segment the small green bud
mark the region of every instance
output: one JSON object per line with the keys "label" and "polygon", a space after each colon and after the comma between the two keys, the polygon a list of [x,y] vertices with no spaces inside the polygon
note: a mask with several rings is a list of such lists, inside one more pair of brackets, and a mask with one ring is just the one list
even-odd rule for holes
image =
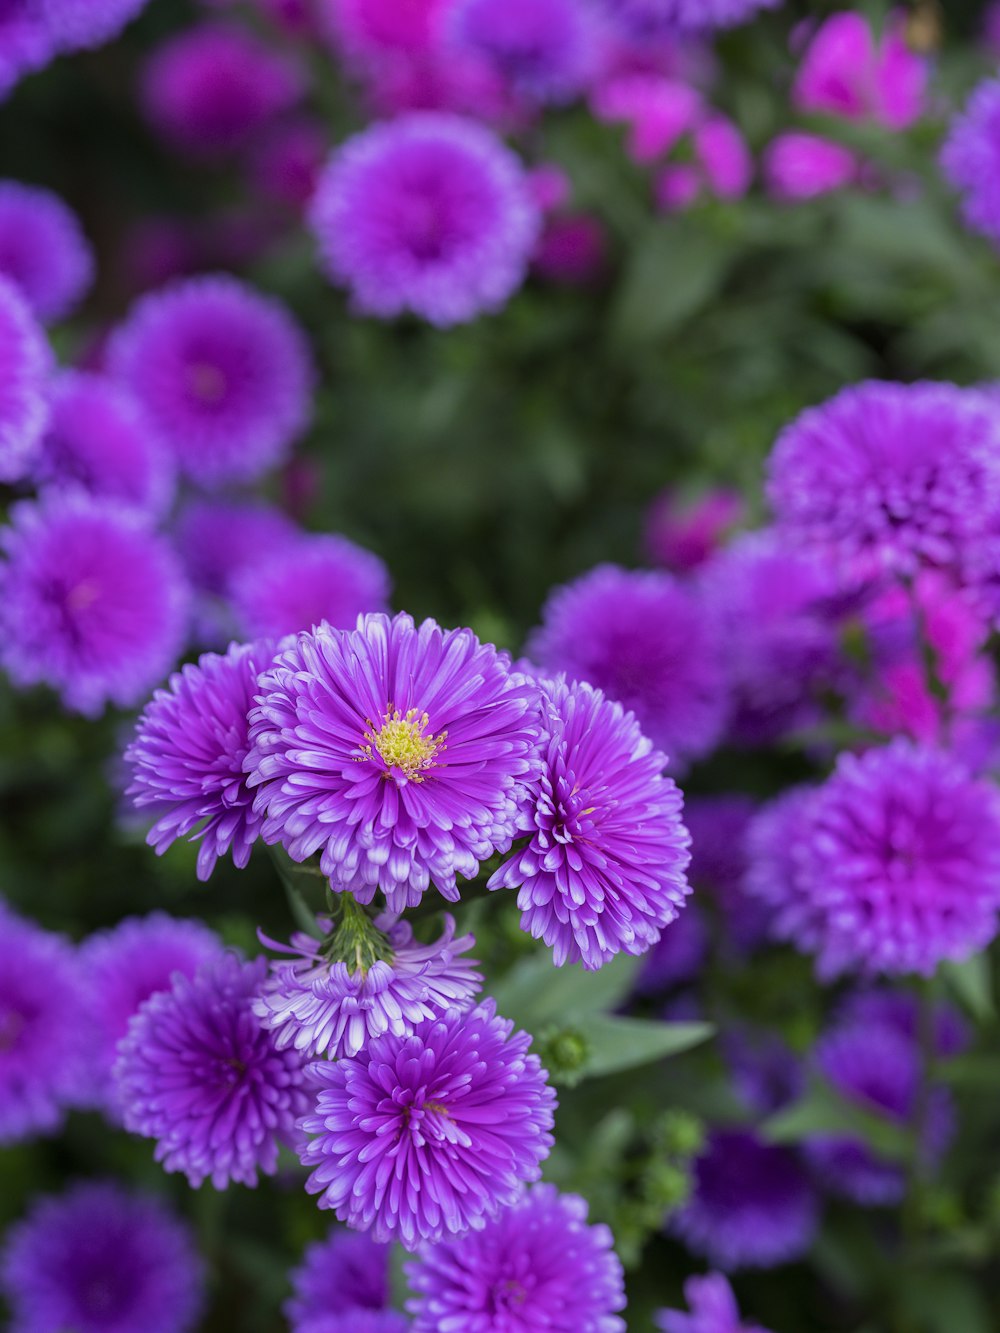
{"label": "small green bud", "polygon": [[687,1111],[679,1109],[672,1109],[663,1113],[658,1119],[653,1130],[653,1143],[655,1152],[686,1159],[696,1156],[702,1149],[704,1142],[704,1126],[698,1117]]}
{"label": "small green bud", "polygon": [[584,1034],[576,1028],[551,1026],[539,1033],[538,1048],[540,1057],[555,1082],[574,1087],[584,1076],[590,1051],[589,1044]]}

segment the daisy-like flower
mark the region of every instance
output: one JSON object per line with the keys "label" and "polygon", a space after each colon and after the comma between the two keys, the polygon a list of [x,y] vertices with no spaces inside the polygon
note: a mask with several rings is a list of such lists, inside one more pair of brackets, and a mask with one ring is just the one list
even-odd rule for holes
{"label": "daisy-like flower", "polygon": [[536,1181],[551,1146],[555,1096],[537,1056],[528,1054],[531,1038],[497,1015],[491,1000],[470,1012],[454,1012],[420,1024],[410,1037],[387,1034],[371,1041],[357,1057],[312,1063],[309,1070],[316,1093],[315,1109],[299,1123],[312,1140],[300,1153],[304,1164],[314,1168],[305,1188],[355,1229],[370,1230],[377,1241],[398,1240],[407,1248],[479,1227],[500,1208],[516,1202],[524,1182]]}
{"label": "daisy-like flower", "polygon": [[12,1318],[8,1333],[136,1333],[189,1333],[197,1323],[204,1301],[204,1273],[189,1227],[152,1196],[127,1192],[110,1180],[78,1183],[60,1196],[45,1196],[35,1201],[28,1216],[10,1230],[0,1255],[0,1288],[10,1304]]}
{"label": "daisy-like flower", "polygon": [[385,319],[409,310],[437,325],[454,325],[500,309],[523,282],[541,221],[522,164],[487,127],[459,116],[424,111],[370,127],[336,150],[322,173],[310,210],[310,221],[320,249],[323,266],[333,282],[349,287],[358,310]]}
{"label": "daisy-like flower", "polygon": [[537,689],[526,679],[512,674],[506,657],[465,629],[445,631],[430,619],[417,627],[410,616],[365,615],[354,632],[338,632],[325,625],[298,638],[259,679],[259,703],[251,714],[251,750],[245,762],[249,785],[258,789],[253,808],[263,819],[263,838],[269,843],[281,843],[296,862],[321,852],[321,868],[335,890],[347,889],[366,903],[381,889],[393,913],[417,904],[431,882],[450,902],[459,899],[457,876],[474,877],[482,860],[509,848],[516,833],[524,783],[535,769],[540,726]]}
{"label": "daisy-like flower", "polygon": [[255,1187],[258,1173],[275,1174],[279,1144],[296,1142],[295,1122],[309,1106],[301,1057],[292,1050],[278,1051],[253,1013],[253,1002],[267,972],[263,957],[247,964],[229,952],[203,966],[193,979],[177,973],[170,990],[152,994],[131,1021],[114,1069],[116,1092],[126,1129],[156,1141],[155,1157],[168,1172],[182,1171],[194,1188],[209,1178],[217,1190],[236,1182]]}
{"label": "daisy-like flower", "polygon": [[587,684],[570,684],[561,679],[541,684],[547,706],[543,772],[532,792],[526,823],[532,840],[492,875],[490,888],[517,888],[523,929],[552,948],[557,965],[581,960],[586,968],[597,969],[620,951],[639,955],[654,945],[685,903],[689,836],[681,820],[682,796],[673,780],[662,775],[665,759],[641,732],[635,718]]}
{"label": "daisy-like flower", "polygon": [[31,469],[48,416],[46,384],[52,365],[51,351],[45,336],[20,292],[12,282],[0,276],[0,483],[20,480]]}
{"label": "daisy-like flower", "polygon": [[429,53],[436,43],[439,34],[441,14],[447,9],[448,0],[321,0],[320,11],[330,34],[341,53],[351,61],[369,65],[391,58],[420,56]]}
{"label": "daisy-like flower", "polygon": [[615,25],[631,38],[641,42],[659,38],[675,36],[680,32],[695,32],[732,27],[746,22],[763,10],[779,7],[783,0],[602,0],[603,8]]}
{"label": "daisy-like flower", "polygon": [[304,336],[284,306],[234,278],[219,274],[179,280],[141,299],[111,340],[108,353],[110,372],[130,388],[147,414],[152,429],[186,476],[205,486],[253,479],[282,461],[311,416],[312,361]]}
{"label": "daisy-like flower", "polygon": [[997,182],[997,173],[1000,162],[1000,80],[993,78],[978,84],[962,113],[953,120],[941,154],[941,166],[946,178],[961,196],[963,217],[970,228],[987,236],[995,246],[1000,244],[1000,189]]}
{"label": "daisy-like flower", "polygon": [[757,1324],[744,1324],[730,1284],[722,1274],[711,1273],[701,1277],[691,1277],[684,1285],[684,1295],[690,1311],[664,1310],[658,1316],[658,1326],[662,1333],[769,1333]]}
{"label": "daisy-like flower", "polygon": [[74,492],[19,503],[11,512],[12,523],[0,536],[6,560],[0,567],[0,661],[18,687],[44,683],[58,691],[67,708],[93,717],[110,702],[124,708],[137,703],[172,666],[184,642],[189,592],[171,550],[136,512]]}
{"label": "daisy-like flower", "polygon": [[48,190],[4,179],[0,184],[0,272],[17,286],[37,318],[45,324],[67,316],[83,297],[93,280],[94,264],[93,254],[75,214],[60,198]]}
{"label": "daisy-like flower", "polygon": [[296,1333],[301,1333],[301,1328],[336,1311],[339,1317],[347,1317],[345,1313],[381,1312],[387,1307],[390,1299],[389,1248],[376,1242],[369,1234],[349,1231],[339,1227],[332,1229],[325,1240],[312,1243],[306,1248],[302,1263],[289,1275],[294,1295],[284,1304],[284,1313]]}
{"label": "daisy-like flower", "polygon": [[302,535],[291,518],[280,510],[261,502],[216,498],[197,497],[188,501],[179,513],[173,531],[174,543],[195,589],[219,598],[230,598],[235,583],[242,571],[262,558],[268,559],[280,548],[297,543]]}
{"label": "daisy-like flower", "polygon": [[127,793],[138,810],[149,809],[158,816],[146,839],[160,856],[179,836],[200,842],[197,871],[199,879],[207,881],[219,857],[231,852],[234,865],[245,868],[261,829],[262,818],[255,811],[243,766],[249,747],[249,715],[257,690],[258,675],[273,659],[273,646],[264,640],[254,645],[232,644],[226,654],[204,653],[196,664],[186,664],[170,678],[168,688],[157,690],[138,721],[135,736],[123,755],[133,777]]}
{"label": "daisy-like flower", "polygon": [[[482,979],[471,960],[460,957],[475,945],[471,934],[455,939],[455,919],[446,914],[442,937],[427,946],[415,940],[409,923],[381,917],[373,925],[384,956],[344,961],[328,954],[344,939],[347,953],[363,939],[348,925],[346,934],[333,930],[325,944],[305,934],[296,934],[286,951],[296,956],[294,961],[273,962],[269,978],[253,1008],[280,1048],[291,1046],[312,1056],[325,1055],[332,1059],[357,1055],[370,1040],[387,1032],[400,1037],[408,1035],[420,1021],[437,1017],[446,1010],[466,1008],[482,986]],[[350,911],[346,896],[341,903]],[[273,948],[283,947],[265,940]]]}
{"label": "daisy-like flower", "polygon": [[483,61],[514,93],[534,103],[564,103],[579,95],[593,71],[597,54],[597,32],[590,10],[576,0],[457,0],[446,13],[446,36],[458,49]]}

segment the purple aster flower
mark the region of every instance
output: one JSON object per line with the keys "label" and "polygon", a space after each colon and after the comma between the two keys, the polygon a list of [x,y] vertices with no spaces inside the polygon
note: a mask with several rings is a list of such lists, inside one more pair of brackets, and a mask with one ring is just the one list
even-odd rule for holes
{"label": "purple aster flower", "polygon": [[266,641],[248,645],[232,644],[226,654],[205,653],[196,664],[186,664],[170,678],[168,688],[157,690],[140,717],[133,740],[124,753],[133,778],[127,792],[137,809],[149,808],[158,816],[146,839],[160,856],[177,838],[190,835],[190,841],[200,841],[197,874],[202,881],[209,879],[218,858],[230,851],[235,866],[245,868],[261,830],[262,818],[255,810],[243,766],[249,747],[249,715],[258,687],[258,676],[273,659],[273,645]]}
{"label": "purple aster flower", "polygon": [[0,571],[0,659],[16,686],[45,683],[59,692],[67,709],[96,716],[110,702],[123,707],[133,706],[172,665],[184,641],[188,600],[186,584],[166,543],[147,529],[145,520],[133,512],[77,494],[54,494],[39,502],[22,502],[11,510],[12,525],[0,534],[0,542],[7,558]]}
{"label": "purple aster flower", "polygon": [[448,11],[447,24],[448,36],[457,49],[479,58],[517,94],[533,102],[565,103],[581,93],[593,71],[597,55],[597,31],[589,10],[577,0],[458,0]]}
{"label": "purple aster flower", "polygon": [[769,1333],[757,1324],[744,1324],[734,1295],[727,1279],[719,1273],[711,1273],[701,1277],[692,1277],[684,1284],[684,1295],[689,1307],[688,1313],[677,1310],[663,1310],[658,1317],[658,1326],[662,1333]]}
{"label": "purple aster flower", "polygon": [[996,572],[979,570],[988,553],[995,558],[1000,537],[1000,417],[995,406],[978,393],[945,384],[923,383],[907,385],[870,381],[844,390],[826,403],[802,414],[780,435],[769,461],[768,495],[775,512],[779,535],[831,559],[849,576],[868,578],[887,572],[909,578],[927,564],[954,574],[960,583],[996,584]]}
{"label": "purple aster flower", "polygon": [[56,44],[45,15],[43,5],[37,0],[6,0],[0,13],[0,100],[4,99],[23,75],[31,73],[45,66],[56,52]]}
{"label": "purple aster flower", "polygon": [[302,1264],[289,1274],[294,1294],[284,1305],[284,1313],[296,1333],[308,1322],[321,1319],[332,1311],[354,1313],[383,1311],[390,1301],[389,1248],[378,1243],[367,1233],[347,1231],[338,1227],[331,1230],[326,1239],[309,1245],[306,1249]]}
{"label": "purple aster flower", "polygon": [[670,1218],[670,1228],[694,1252],[725,1271],[746,1267],[768,1268],[800,1258],[810,1247],[819,1221],[816,1195],[796,1154],[786,1147],[766,1144],[749,1130],[728,1129],[712,1131],[702,1154],[694,1161],[692,1191],[689,1201]]}
{"label": "purple aster flower", "polygon": [[626,35],[640,42],[676,35],[680,32],[710,30],[735,26],[746,22],[763,10],[779,7],[783,0],[602,0],[603,7],[612,20]]}
{"label": "purple aster flower", "polygon": [[996,245],[1000,245],[1000,188],[997,183],[1000,166],[1000,79],[988,79],[978,85],[962,113],[954,119],[941,154],[941,165],[945,176],[962,197],[962,212],[968,227],[984,234]]}
{"label": "purple aster flower", "polygon": [[659,940],[649,950],[635,984],[636,992],[643,995],[656,995],[677,986],[687,985],[697,980],[706,962],[709,946],[709,936],[704,918],[695,906],[689,905],[661,934]]}
{"label": "purple aster flower", "polygon": [[769,1030],[740,1025],[722,1034],[721,1044],[734,1089],[745,1106],[756,1115],[764,1117],[797,1100],[804,1090],[804,1071],[802,1062],[781,1036]]}
{"label": "purple aster flower", "polygon": [[[296,934],[284,951],[296,955],[294,962],[272,962],[270,976],[253,1008],[265,1028],[272,1030],[277,1048],[290,1046],[311,1056],[326,1055],[332,1059],[357,1055],[369,1040],[389,1032],[398,1037],[408,1036],[419,1022],[436,1017],[449,1009],[465,1009],[481,988],[482,978],[472,961],[460,957],[475,945],[471,934],[455,939],[455,919],[445,914],[443,935],[431,945],[419,944],[408,922],[379,917],[374,926],[385,932],[386,956],[365,967],[334,960],[326,950],[337,945],[336,932],[330,935],[326,946],[308,935]],[[266,939],[271,948],[283,948]],[[329,920],[320,923],[329,930]]]}
{"label": "purple aster flower", "polygon": [[746,887],[774,907],[774,932],[806,952],[815,953],[819,976],[826,978],[851,969],[869,973],[931,973],[942,959],[961,961],[988,944],[996,934],[1000,892],[1000,794],[990,782],[972,777],[960,763],[942,751],[900,740],[860,755],[842,754],[832,777],[818,789],[792,792],[779,807],[763,811],[750,834],[751,860]]}
{"label": "purple aster flower", "polygon": [[393,122],[378,124],[355,136],[333,154],[322,174],[309,214],[324,266],[332,281],[349,287],[358,310],[386,319],[410,310],[436,325],[452,325],[501,308],[523,281],[541,221],[522,164],[488,128],[457,116],[431,112],[406,114]]}
{"label": "purple aster flower", "polygon": [[[891,1029],[911,1044],[920,1044],[921,1013],[918,999],[912,992],[880,986],[865,986],[850,993],[838,1009],[838,1022],[845,1027],[881,1026]],[[964,1052],[972,1042],[969,1025],[961,1013],[951,1004],[940,1002],[933,1006],[932,1015],[935,1054],[938,1060],[947,1060]]]}
{"label": "purple aster flower", "polygon": [[177,517],[174,529],[174,541],[193,586],[200,591],[222,598],[230,598],[235,580],[244,569],[263,558],[268,559],[284,545],[297,543],[302,535],[291,518],[279,510],[261,502],[197,497],[188,501]]}
{"label": "purple aster flower", "polygon": [[339,49],[351,59],[365,63],[378,62],[390,56],[412,56],[429,53],[436,43],[441,15],[448,0],[321,0],[323,16]]}
{"label": "purple aster flower", "polygon": [[7,280],[0,278],[0,483],[20,480],[31,468],[47,420],[46,383],[52,364],[51,352],[44,335],[19,291]]}
{"label": "purple aster flower", "polygon": [[8,1232],[0,1257],[0,1285],[12,1312],[11,1333],[136,1333],[188,1333],[197,1324],[204,1301],[204,1273],[188,1226],[150,1195],[127,1192],[111,1180],[76,1184],[61,1195],[36,1198],[27,1217]]}
{"label": "purple aster flower", "polygon": [[412,1326],[406,1317],[392,1310],[375,1311],[361,1310],[351,1310],[345,1313],[319,1315],[297,1326],[293,1333],[408,1333]]}
{"label": "purple aster flower", "polygon": [[304,1164],[314,1168],[305,1188],[356,1230],[370,1230],[377,1241],[399,1240],[407,1248],[480,1227],[500,1209],[517,1201],[523,1181],[536,1181],[551,1146],[555,1096],[537,1056],[528,1054],[531,1037],[496,1015],[492,1000],[469,1012],[454,1011],[419,1025],[410,1037],[389,1034],[373,1039],[357,1057],[312,1063],[309,1071],[317,1091],[315,1111],[299,1123],[304,1132],[316,1136],[300,1153]]}
{"label": "purple aster flower", "polygon": [[86,1047],[89,1036],[85,1002],[86,991],[74,951],[68,941],[14,915],[0,901],[0,1146],[59,1129],[67,1107],[81,1104],[86,1090]]}
{"label": "purple aster flower", "polygon": [[250,786],[259,788],[253,808],[264,817],[263,836],[268,843],[280,842],[296,862],[321,851],[321,868],[335,890],[347,890],[366,903],[381,889],[392,912],[416,905],[431,882],[450,902],[459,899],[457,876],[472,878],[490,854],[508,850],[517,830],[524,784],[534,771],[540,728],[537,691],[530,682],[510,672],[507,658],[465,629],[445,631],[430,619],[417,627],[410,616],[365,615],[353,632],[336,631],[325,625],[298,638],[259,679],[259,705],[251,714],[253,748],[245,761]]}
{"label": "purple aster flower", "polygon": [[113,336],[109,350],[109,369],[135,393],[157,434],[188,478],[207,486],[252,479],[284,460],[293,442],[307,427],[311,412],[312,364],[305,337],[284,306],[236,279],[217,274],[181,280],[139,300],[126,323]]}
{"label": "purple aster flower", "polygon": [[116,1119],[120,1117],[111,1078],[118,1043],[126,1034],[130,1019],[153,993],[170,989],[175,973],[193,977],[201,965],[222,952],[221,940],[207,927],[199,921],[174,919],[159,911],[146,917],[126,919],[113,928],[93,934],[80,947],[80,962],[89,994],[89,1015],[94,1031],[88,1063],[95,1099]]}
{"label": "purple aster flower", "polygon": [[644,545],[652,563],[679,574],[688,573],[706,563],[720,547],[723,539],[741,522],[745,511],[744,496],[733,490],[719,487],[706,490],[692,499],[682,500],[674,490],[666,490],[656,498],[647,511],[645,524]]}
{"label": "purple aster flower", "polygon": [[563,678],[540,683],[547,705],[544,769],[533,792],[527,827],[532,840],[494,873],[489,888],[517,889],[523,929],[552,947],[556,964],[579,961],[588,969],[597,969],[620,951],[639,955],[654,945],[685,903],[689,836],[681,820],[682,796],[672,779],[663,776],[664,758],[641,732],[635,718],[586,683],[568,684]]}
{"label": "purple aster flower", "polygon": [[136,17],[145,9],[148,0],[40,0],[49,28],[60,49],[67,50],[96,47],[111,41]]}
{"label": "purple aster flower", "polygon": [[154,128],[177,149],[195,156],[216,156],[244,148],[280,114],[294,107],[303,97],[304,82],[299,65],[256,38],[250,31],[232,23],[210,22],[188,28],[161,45],[151,56],[143,72],[142,95],[146,113]]}
{"label": "purple aster flower", "polygon": [[51,385],[49,426],[43,437],[35,474],[41,491],[80,488],[91,495],[129,505],[158,517],[173,499],[174,479],[172,460],[155,440],[134,397],[118,383],[100,374],[71,370],[62,372]]}
{"label": "purple aster flower", "polygon": [[551,1184],[538,1184],[477,1230],[424,1247],[418,1258],[406,1264],[405,1273],[414,1296],[406,1305],[414,1316],[413,1333],[441,1333],[461,1329],[465,1333],[533,1333],[544,1328],[549,1333],[625,1333],[625,1322],[616,1314],[626,1305],[622,1265],[614,1252],[612,1232],[605,1224],[587,1224],[588,1206],[581,1196],[559,1193]]}
{"label": "purple aster flower", "polygon": [[258,1173],[275,1174],[279,1143],[296,1144],[295,1123],[309,1105],[301,1057],[293,1050],[278,1051],[253,1013],[253,1001],[266,975],[266,959],[245,962],[229,952],[203,966],[193,979],[176,973],[170,990],[154,993],[131,1020],[126,1037],[120,1043],[113,1075],[126,1129],[157,1141],[155,1156],[167,1172],[182,1171],[194,1188],[209,1178],[217,1190],[236,1182],[255,1187]]}
{"label": "purple aster flower", "polygon": [[726,710],[725,682],[713,623],[698,597],[669,574],[628,570],[603,564],[551,594],[542,612],[542,626],[528,639],[527,652],[547,673],[565,672],[570,679],[585,680],[634,713],[643,730],[657,746],[666,751],[675,767],[708,754],[721,736]]}
{"label": "purple aster flower", "polygon": [[305,535],[298,541],[280,543],[272,553],[262,554],[234,579],[232,590],[234,608],[241,631],[246,638],[268,637],[277,639],[287,634],[308,630],[325,621],[336,630],[353,628],[361,614],[386,611],[391,583],[387,568],[375,554],[338,535]]}
{"label": "purple aster flower", "polygon": [[685,803],[685,822],[691,835],[691,863],[688,873],[689,880],[695,891],[702,890],[714,900],[719,923],[725,933],[725,938],[738,955],[745,956],[762,945],[769,934],[770,911],[760,900],[746,893],[744,882],[747,866],[747,835],[757,805],[747,796],[736,794],[722,794],[717,796],[689,798]]}
{"label": "purple aster flower", "polygon": [[94,271],[93,254],[75,215],[60,198],[49,190],[3,179],[0,183],[0,272],[18,287],[37,318],[46,324],[63,318],[78,304],[92,283]]}

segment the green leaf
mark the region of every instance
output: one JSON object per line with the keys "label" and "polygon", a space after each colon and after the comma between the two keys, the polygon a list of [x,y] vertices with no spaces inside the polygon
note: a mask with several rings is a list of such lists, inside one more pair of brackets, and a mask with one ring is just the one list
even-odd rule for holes
{"label": "green leaf", "polygon": [[585,1075],[593,1077],[615,1073],[681,1053],[709,1039],[714,1031],[713,1025],[705,1023],[666,1023],[650,1020],[602,1015],[590,1018],[584,1028],[589,1047]]}
{"label": "green leaf", "polygon": [[989,956],[980,952],[962,963],[945,962],[941,966],[941,973],[962,1005],[979,1022],[991,1022],[996,1016],[996,1010]]}
{"label": "green leaf", "polygon": [[[641,960],[621,953],[596,972],[588,972],[577,964],[556,968],[549,953],[544,951],[520,961],[491,989],[500,1013],[533,1033],[550,1023],[579,1024],[580,1020],[614,1007],[629,993]],[[585,1031],[589,1038],[589,1024]]]}
{"label": "green leaf", "polygon": [[325,889],[327,881],[316,865],[307,862],[300,864],[293,862],[280,847],[270,847],[269,852],[285,891],[291,913],[298,928],[316,939],[323,939],[323,934],[317,923],[316,916],[322,909],[318,903],[315,909],[310,907],[310,902],[318,897],[318,889]]}
{"label": "green leaf", "polygon": [[802,1099],[772,1116],[763,1124],[761,1133],[771,1143],[795,1143],[813,1135],[842,1135],[861,1139],[878,1154],[896,1160],[905,1160],[912,1154],[912,1135],[909,1128],[867,1111],[842,1099],[827,1085],[815,1082]]}
{"label": "green leaf", "polygon": [[677,219],[655,224],[637,248],[612,314],[613,340],[629,346],[655,340],[678,329],[717,295],[726,277],[733,255],[731,245],[709,231],[703,219],[697,222]]}

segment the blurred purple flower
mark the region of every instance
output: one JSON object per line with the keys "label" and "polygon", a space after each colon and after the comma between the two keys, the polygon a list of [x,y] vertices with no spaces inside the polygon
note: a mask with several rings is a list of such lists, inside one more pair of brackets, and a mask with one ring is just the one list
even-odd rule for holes
{"label": "blurred purple flower", "polygon": [[333,1310],[359,1314],[363,1311],[383,1311],[390,1300],[389,1262],[390,1249],[376,1242],[369,1234],[348,1231],[336,1226],[324,1240],[312,1243],[306,1248],[302,1263],[289,1274],[294,1295],[283,1306],[284,1313],[295,1333],[301,1333],[301,1327]]}
{"label": "blurred purple flower", "polygon": [[440,18],[448,0],[320,0],[321,10],[331,34],[342,53],[350,59],[371,62],[395,55],[412,56],[430,51],[438,39]]}
{"label": "blurred purple flower", "polygon": [[295,213],[303,212],[316,189],[321,168],[328,152],[329,134],[322,122],[304,116],[276,124],[254,147],[250,165],[250,180],[260,196]]}
{"label": "blurred purple flower", "polygon": [[148,0],[40,0],[54,42],[60,50],[73,50],[100,46],[111,41],[146,7]]}
{"label": "blurred purple flower", "polygon": [[775,137],[766,148],[763,157],[763,174],[769,193],[776,199],[786,201],[809,199],[839,190],[857,181],[861,167],[860,160],[850,149],[815,134],[797,131],[787,131]]}
{"label": "blurred purple flower", "polygon": [[566,103],[580,94],[594,71],[597,57],[597,34],[592,12],[578,0],[455,0],[446,10],[446,36],[458,50],[482,60],[517,95],[533,103]]}
{"label": "blurred purple flower", "polygon": [[3,179],[0,183],[0,272],[18,287],[37,318],[45,324],[67,317],[87,292],[94,277],[94,258],[77,217],[59,197],[49,190]]}
{"label": "blurred purple flower", "polygon": [[6,0],[0,15],[0,102],[6,97],[22,77],[45,67],[56,53],[57,45],[39,0]]}
{"label": "blurred purple flower", "polygon": [[52,355],[43,331],[37,323],[24,298],[14,284],[0,276],[0,484],[21,480],[31,470],[48,416],[46,384],[52,365]]}
{"label": "blurred purple flower", "polygon": [[762,10],[778,7],[783,0],[601,0],[610,19],[626,34],[639,41],[647,41],[684,32],[726,28],[747,22]]}
{"label": "blurred purple flower", "polygon": [[684,1284],[684,1295],[690,1311],[664,1310],[658,1316],[658,1326],[662,1333],[769,1333],[756,1324],[744,1324],[732,1290],[726,1278],[719,1273],[711,1273],[701,1277],[692,1277]]}
{"label": "blurred purple flower", "polygon": [[870,19],[858,12],[839,12],[822,21],[806,48],[792,91],[792,103],[797,110],[852,120],[870,118],[889,129],[902,131],[918,119],[923,110],[929,67],[927,59],[909,48],[905,33],[907,17],[899,10],[891,15],[881,39],[877,43]]}
{"label": "blurred purple flower", "polygon": [[683,500],[672,488],[663,492],[652,502],[646,514],[644,533],[644,547],[651,561],[669,571],[680,574],[689,573],[704,564],[718,549],[723,539],[741,521],[746,503],[737,491],[715,487],[689,500]]}

